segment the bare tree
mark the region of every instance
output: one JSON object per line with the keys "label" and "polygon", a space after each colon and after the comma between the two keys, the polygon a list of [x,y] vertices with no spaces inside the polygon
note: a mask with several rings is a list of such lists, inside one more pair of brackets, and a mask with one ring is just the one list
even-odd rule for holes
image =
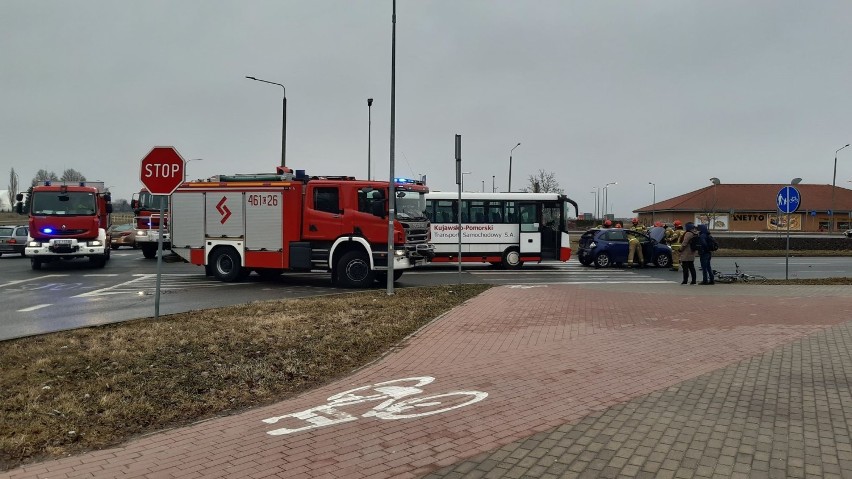
{"label": "bare tree", "polygon": [[68,182],[75,181],[73,182],[80,181],[86,181],[86,177],[81,173],[73,169],[65,169],[60,179],[62,181],[70,181]]}
{"label": "bare tree", "polygon": [[55,172],[49,172],[43,169],[39,169],[32,181],[32,186],[36,186],[39,183],[46,181],[56,181],[60,179]]}
{"label": "bare tree", "polygon": [[523,191],[528,192],[555,193],[564,194],[564,190],[560,187],[554,172],[549,172],[539,169],[536,175],[530,175],[528,178],[529,186],[525,187]]}
{"label": "bare tree", "polygon": [[11,168],[9,185],[8,188],[8,194],[9,204],[14,206],[16,202],[15,198],[18,192],[18,176],[13,168]]}

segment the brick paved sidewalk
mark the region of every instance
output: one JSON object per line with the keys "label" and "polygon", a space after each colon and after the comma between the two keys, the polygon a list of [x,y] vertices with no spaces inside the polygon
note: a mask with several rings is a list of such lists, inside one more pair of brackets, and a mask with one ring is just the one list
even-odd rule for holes
{"label": "brick paved sidewalk", "polygon": [[[122,447],[10,470],[0,477],[421,477],[542,477],[603,476],[742,477],[852,474],[852,452],[847,417],[852,414],[848,378],[852,337],[846,321],[852,308],[852,291],[849,287],[609,285],[552,285],[541,287],[501,287],[490,290],[426,327],[390,355],[346,378],[282,403],[141,438]],[[457,391],[487,392],[486,399],[466,405],[448,396],[436,400],[459,407],[446,412],[402,419],[383,419],[369,412],[379,401],[340,407],[268,424],[262,420],[318,407],[333,395],[362,386],[411,377],[433,377],[435,381],[398,383],[383,392],[403,394],[417,390],[399,388],[419,384],[420,396]],[[432,411],[427,403],[409,402],[410,409],[389,410],[401,415]],[[269,433],[323,422],[339,423],[281,435]]]}

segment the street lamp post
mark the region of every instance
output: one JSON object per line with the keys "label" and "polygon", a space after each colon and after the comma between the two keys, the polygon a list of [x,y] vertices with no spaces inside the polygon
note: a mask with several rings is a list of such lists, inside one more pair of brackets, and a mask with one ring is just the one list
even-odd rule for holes
{"label": "street lamp post", "polygon": [[286,166],[285,158],[286,144],[286,114],[287,108],[286,89],[283,84],[278,83],[261,79],[251,76],[246,76],[246,78],[252,80],[271,84],[281,86],[284,91],[283,95],[282,106],[282,137],[281,160],[281,166],[284,167]]}
{"label": "street lamp post", "polygon": [[508,184],[508,188],[507,192],[512,192],[511,187],[512,167],[512,154],[514,150],[515,149],[522,144],[519,141],[510,151],[509,165]]}
{"label": "street lamp post", "polygon": [[[593,221],[596,220],[597,214],[597,198],[595,197],[594,207],[593,212]],[[596,195],[596,190],[595,192],[594,190],[590,192],[592,195]]]}
{"label": "street lamp post", "polygon": [[834,232],[834,206],[835,188],[838,152],[850,146],[850,144],[846,144],[846,145],[836,150],[835,154],[834,163],[833,177],[832,181],[831,200],[831,210],[829,215],[830,219],[830,223],[829,232],[832,233]]}
{"label": "street lamp post", "polygon": [[603,213],[603,218],[606,219],[608,211],[608,187],[613,185],[617,185],[617,182],[612,182],[606,184],[603,189],[604,190]]}
{"label": "street lamp post", "polygon": [[495,183],[496,175],[492,175],[492,193],[496,193],[496,185]]}
{"label": "street lamp post", "polygon": [[372,181],[371,172],[371,107],[373,102],[373,98],[367,98],[368,110],[368,172],[367,179]]}
{"label": "street lamp post", "polygon": [[708,225],[708,229],[713,229],[715,224],[717,207],[717,191],[716,189],[720,182],[719,178],[714,177],[709,179],[713,185],[714,200],[712,209],[713,209],[711,217],[710,225]]}
{"label": "street lamp post", "polygon": [[656,204],[655,195],[655,187],[656,187],[655,183],[651,182],[648,183],[653,186],[653,190],[652,209],[652,222],[650,223],[654,224],[655,222],[655,202]]}

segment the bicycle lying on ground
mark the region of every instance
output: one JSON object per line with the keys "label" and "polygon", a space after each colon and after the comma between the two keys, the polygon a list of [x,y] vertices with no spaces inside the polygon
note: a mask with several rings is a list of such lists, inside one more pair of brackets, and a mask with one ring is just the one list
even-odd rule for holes
{"label": "bicycle lying on ground", "polygon": [[767,280],[766,276],[748,274],[740,271],[737,263],[735,261],[735,273],[722,273],[716,270],[713,270],[714,281],[720,283],[749,282],[763,282]]}

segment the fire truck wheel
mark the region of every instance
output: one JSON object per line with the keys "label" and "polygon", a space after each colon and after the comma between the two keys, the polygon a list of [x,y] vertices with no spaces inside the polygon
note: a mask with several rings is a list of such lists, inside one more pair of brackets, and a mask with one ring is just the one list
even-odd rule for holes
{"label": "fire truck wheel", "polygon": [[240,258],[237,252],[233,248],[227,247],[217,249],[213,254],[211,262],[214,276],[221,281],[226,282],[234,282],[241,278],[241,273],[243,269],[240,264]]}
{"label": "fire truck wheel", "polygon": [[520,259],[520,254],[517,248],[510,248],[505,251],[503,255],[503,259],[502,264],[503,268],[508,269],[516,269],[522,267],[523,263]]}
{"label": "fire truck wheel", "polygon": [[32,258],[31,260],[31,264],[32,270],[41,270],[42,268],[42,262],[40,259],[36,258]]}
{"label": "fire truck wheel", "polygon": [[157,249],[156,247],[152,248],[151,247],[143,246],[142,249],[143,255],[146,259],[150,259],[155,258],[157,253]]}
{"label": "fire truck wheel", "polygon": [[365,253],[358,251],[351,251],[344,254],[338,263],[337,271],[339,283],[344,287],[348,287],[353,288],[358,287],[362,288],[370,286],[373,283],[375,274],[370,268],[369,260]]}
{"label": "fire truck wheel", "polygon": [[[382,284],[386,284],[387,280],[387,273],[380,271],[381,272],[376,272],[375,277],[376,282]],[[403,274],[403,271],[395,270],[393,277],[395,282],[399,280]]]}
{"label": "fire truck wheel", "polygon": [[102,268],[105,267],[108,257],[104,256],[90,256],[89,259],[89,263],[94,266],[98,268]]}

